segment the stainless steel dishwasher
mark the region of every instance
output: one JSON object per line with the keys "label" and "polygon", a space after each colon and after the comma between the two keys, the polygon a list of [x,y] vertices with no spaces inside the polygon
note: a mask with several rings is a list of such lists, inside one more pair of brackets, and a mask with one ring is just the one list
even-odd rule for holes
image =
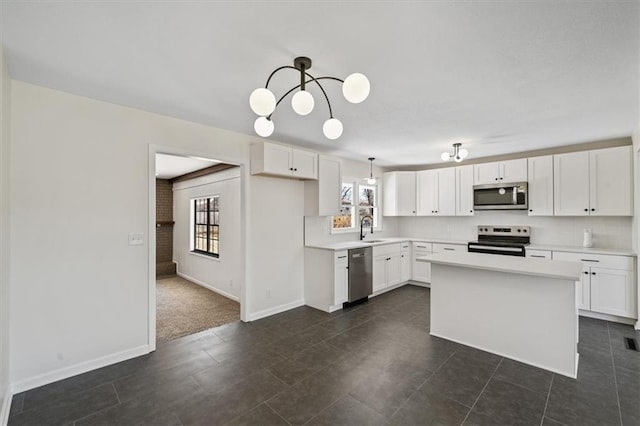
{"label": "stainless steel dishwasher", "polygon": [[362,299],[366,299],[372,292],[372,247],[359,248],[348,250],[348,302],[351,303]]}

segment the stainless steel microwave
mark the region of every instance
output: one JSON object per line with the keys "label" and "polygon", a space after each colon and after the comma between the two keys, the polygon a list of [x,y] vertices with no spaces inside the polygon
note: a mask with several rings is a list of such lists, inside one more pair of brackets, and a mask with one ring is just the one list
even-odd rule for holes
{"label": "stainless steel microwave", "polygon": [[519,182],[517,183],[504,183],[484,185],[475,185],[473,188],[474,210],[526,210],[528,207],[527,182]]}

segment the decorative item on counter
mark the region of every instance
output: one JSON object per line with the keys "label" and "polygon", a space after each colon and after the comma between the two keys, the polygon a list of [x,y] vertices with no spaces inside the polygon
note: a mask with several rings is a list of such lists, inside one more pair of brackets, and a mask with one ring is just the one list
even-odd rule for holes
{"label": "decorative item on counter", "polygon": [[583,236],[583,247],[588,248],[593,247],[592,233],[592,229],[590,228],[585,228],[583,231],[584,235]]}

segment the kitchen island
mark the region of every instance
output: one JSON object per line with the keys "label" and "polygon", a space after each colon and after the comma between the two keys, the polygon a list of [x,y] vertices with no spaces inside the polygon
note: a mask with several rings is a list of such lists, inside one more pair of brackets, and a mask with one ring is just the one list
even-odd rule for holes
{"label": "kitchen island", "polygon": [[563,375],[575,378],[577,373],[578,310],[576,304],[576,281],[580,280],[581,263],[474,253],[439,253],[422,257],[417,260],[431,263],[432,272],[431,293],[431,335],[443,338],[490,352]]}

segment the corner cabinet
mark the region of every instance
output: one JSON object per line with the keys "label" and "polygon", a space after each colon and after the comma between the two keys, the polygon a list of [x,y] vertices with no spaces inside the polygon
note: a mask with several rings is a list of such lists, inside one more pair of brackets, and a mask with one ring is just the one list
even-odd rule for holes
{"label": "corner cabinet", "polygon": [[399,171],[397,172],[383,173],[383,189],[382,193],[383,199],[383,216],[416,216],[416,172],[406,171]]}
{"label": "corner cabinet", "polygon": [[554,214],[558,216],[633,216],[632,177],[632,146],[619,147],[572,153],[554,155]]}
{"label": "corner cabinet", "polygon": [[528,159],[528,192],[529,216],[553,216],[554,212],[554,193],[553,156],[549,156],[533,157]]}
{"label": "corner cabinet", "polygon": [[288,146],[265,142],[251,145],[251,175],[263,175],[281,177],[286,177],[304,180],[313,180],[318,179],[318,154],[313,152],[293,148]]}
{"label": "corner cabinet", "polygon": [[341,162],[337,159],[320,155],[318,159],[318,179],[305,181],[305,216],[331,216],[340,214],[341,205],[340,194],[342,181],[341,176]]}

